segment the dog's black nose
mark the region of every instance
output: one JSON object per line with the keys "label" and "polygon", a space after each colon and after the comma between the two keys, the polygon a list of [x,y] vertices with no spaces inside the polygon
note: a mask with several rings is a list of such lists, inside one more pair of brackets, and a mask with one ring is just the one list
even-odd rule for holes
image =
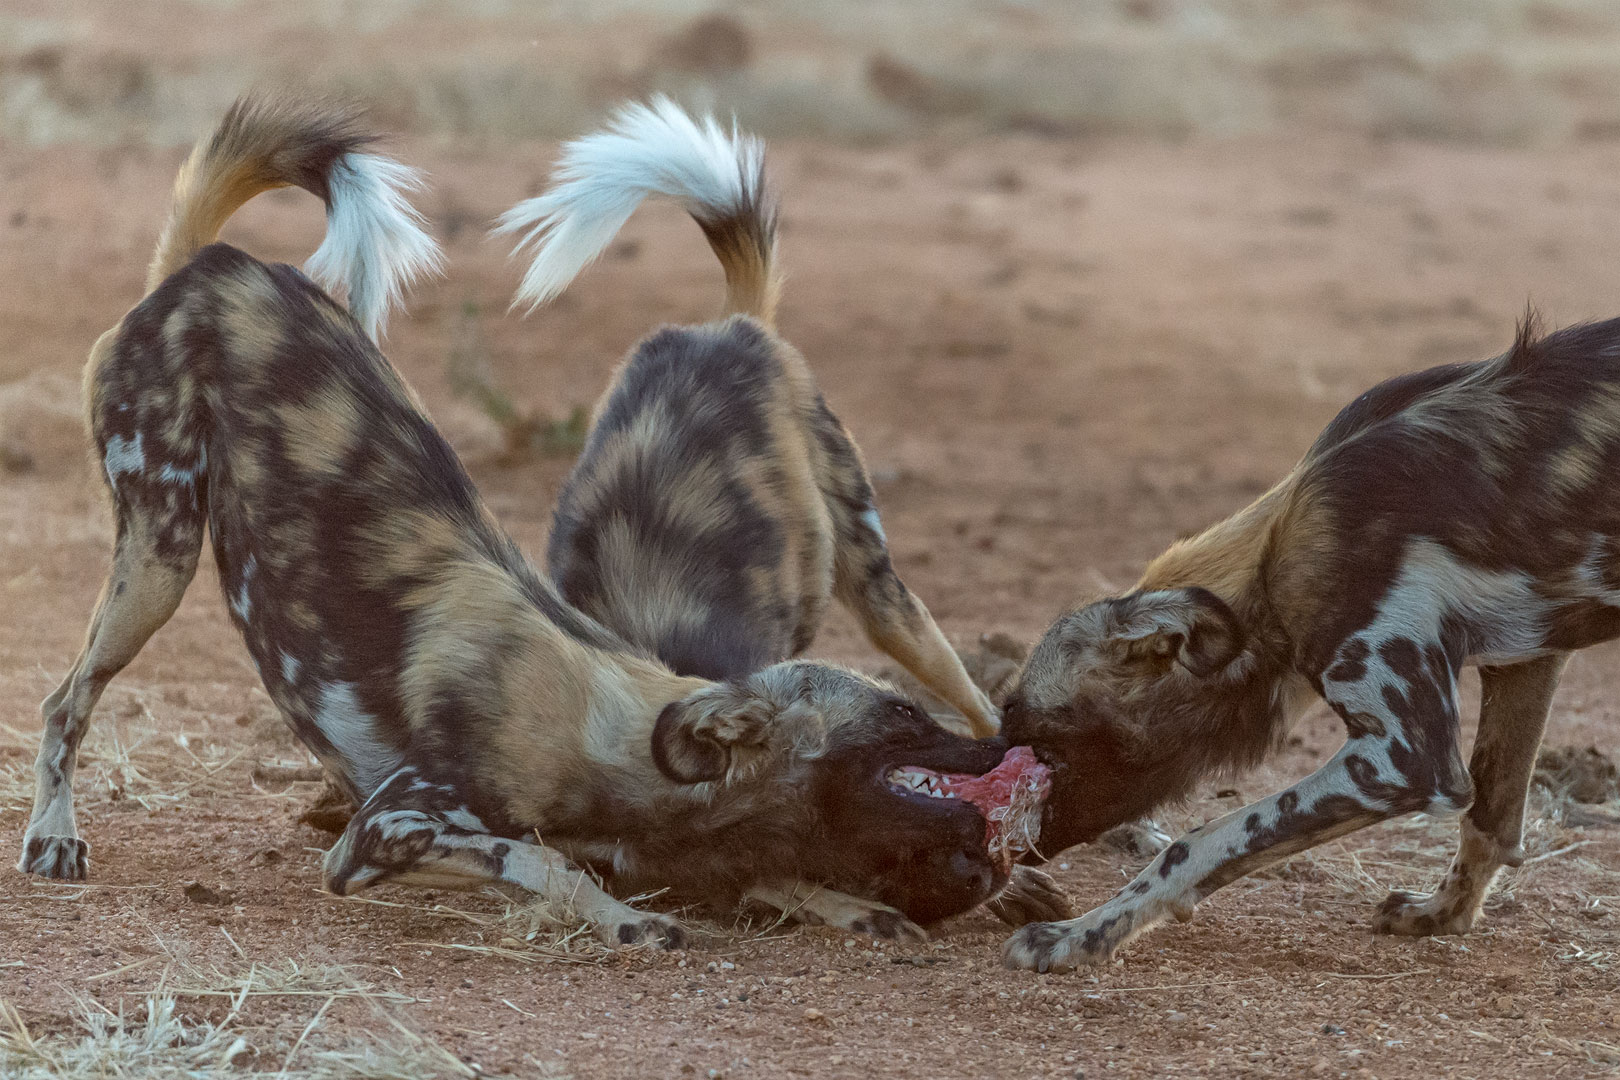
{"label": "dog's black nose", "polygon": [[967,851],[958,851],[950,857],[950,869],[956,877],[975,891],[988,891],[992,884],[992,874],[990,869],[984,862],[982,857],[976,857]]}

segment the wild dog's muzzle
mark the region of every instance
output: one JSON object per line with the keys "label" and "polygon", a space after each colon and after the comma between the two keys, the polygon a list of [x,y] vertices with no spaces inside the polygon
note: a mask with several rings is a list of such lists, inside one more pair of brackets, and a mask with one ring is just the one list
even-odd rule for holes
{"label": "wild dog's muzzle", "polygon": [[1052,788],[1051,769],[1039,761],[1029,746],[1011,748],[998,766],[982,775],[942,772],[914,766],[893,767],[884,776],[890,788],[898,793],[940,799],[959,799],[972,805],[985,818],[987,851],[1005,874],[1020,856],[1037,850],[1045,801]]}

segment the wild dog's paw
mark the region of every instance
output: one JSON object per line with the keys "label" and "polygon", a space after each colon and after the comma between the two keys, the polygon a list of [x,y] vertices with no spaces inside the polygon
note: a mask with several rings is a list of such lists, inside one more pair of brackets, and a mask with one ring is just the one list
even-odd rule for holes
{"label": "wild dog's paw", "polygon": [[788,912],[798,921],[807,925],[824,925],[881,938],[917,942],[928,940],[926,932],[897,909],[883,903],[827,889],[816,889]]}
{"label": "wild dog's paw", "polygon": [[1033,923],[1022,928],[1007,941],[1003,950],[1004,964],[1010,968],[1036,971],[1042,973],[1067,971],[1081,966],[1095,966],[1107,963],[1129,935],[1135,921],[1128,912],[1109,913],[1106,906],[1069,921]]}
{"label": "wild dog's paw", "polygon": [[1425,895],[1394,891],[1382,902],[1374,918],[1373,926],[1376,933],[1409,936],[1428,936],[1467,933],[1472,927],[1476,918],[1474,907],[1462,898],[1450,895],[1443,889],[1433,894]]}
{"label": "wild dog's paw", "polygon": [[668,950],[681,950],[687,947],[687,933],[678,921],[666,915],[631,910],[622,917],[598,927],[598,935],[605,943],[619,947],[646,945]]}
{"label": "wild dog's paw", "polygon": [[927,941],[928,936],[926,931],[897,910],[875,904],[871,910],[852,919],[848,924],[847,929],[879,938],[915,942]]}
{"label": "wild dog's paw", "polygon": [[1150,819],[1145,818],[1117,826],[1103,833],[1100,838],[1102,842],[1126,854],[1147,858],[1155,856],[1170,846],[1174,839]]}
{"label": "wild dog's paw", "polygon": [[999,919],[1010,926],[1021,927],[1034,922],[1053,922],[1071,919],[1075,915],[1066,896],[1054,879],[1042,871],[1029,866],[1014,866],[1006,888],[986,906]]}
{"label": "wild dog's paw", "polygon": [[73,881],[86,880],[88,871],[88,843],[75,836],[30,836],[25,837],[23,850],[18,866],[18,870],[51,879]]}

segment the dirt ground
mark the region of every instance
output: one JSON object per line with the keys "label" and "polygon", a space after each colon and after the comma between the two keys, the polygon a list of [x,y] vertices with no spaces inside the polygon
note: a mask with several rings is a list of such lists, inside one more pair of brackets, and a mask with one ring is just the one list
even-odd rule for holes
{"label": "dirt ground", "polygon": [[[503,918],[504,901],[388,888],[346,901],[316,891],[319,834],[295,820],[315,785],[286,779],[309,761],[278,728],[205,566],[178,615],[106,694],[80,775],[81,830],[92,845],[92,884],[71,888],[27,879],[10,868],[26,819],[38,703],[71,661],[107,561],[111,523],[79,432],[77,373],[91,342],[137,298],[178,152],[64,147],[9,151],[0,161],[0,830],[0,992],[36,1039],[69,1033],[84,998],[116,1011],[164,989],[185,1017],[249,1031],[239,1067],[268,1071],[324,1048],[419,1031],[469,1068],[528,1076],[626,1077],[925,1076],[1591,1076],[1620,1066],[1620,810],[1537,798],[1529,864],[1504,882],[1476,934],[1416,942],[1373,936],[1369,908],[1389,887],[1430,884],[1444,867],[1454,825],[1418,819],[1360,833],[1218,893],[1191,924],[1161,928],[1099,972],[1039,978],[999,967],[1004,928],[983,912],[953,920],[916,948],[719,916],[689,953],[606,957]],[[962,642],[992,628],[1032,639],[1071,601],[1130,583],[1144,561],[1174,538],[1239,507],[1280,475],[1339,406],[1384,375],[1499,352],[1529,297],[1558,325],[1620,309],[1620,145],[1597,142],[1531,153],[1333,138],[1268,137],[1219,143],[1003,139],[915,142],[875,151],[790,141],[771,148],[785,200],[783,257],[790,276],[781,321],[868,455],[900,571]],[[423,396],[505,525],[536,553],[566,458],[508,459],[494,423],[450,392],[451,362],[480,365],[523,406],[559,416],[598,394],[615,359],[654,324],[714,314],[720,279],[696,229],[668,207],[644,210],[608,257],[556,305],[524,321],[504,313],[518,274],[482,229],[494,214],[535,189],[555,147],[532,143],[495,151],[405,142],[397,149],[435,175],[424,204],[450,253],[449,277],[419,290],[391,330],[388,352]],[[1555,705],[1548,744],[1613,749],[1620,720],[1619,647],[1577,655]],[[1222,812],[1304,773],[1338,745],[1333,723],[1315,711],[1272,768],[1210,786],[1164,821],[1175,827]],[[315,201],[292,193],[248,207],[227,236],[257,255],[301,262],[321,233]],[[1107,849],[1075,849],[1052,864],[1078,906],[1101,902],[1142,860]],[[879,666],[841,613],[813,646],[814,655]]]}

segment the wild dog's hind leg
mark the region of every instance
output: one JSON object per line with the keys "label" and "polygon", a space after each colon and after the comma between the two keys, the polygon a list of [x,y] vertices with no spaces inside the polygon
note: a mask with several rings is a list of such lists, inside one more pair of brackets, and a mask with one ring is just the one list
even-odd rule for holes
{"label": "wild dog's hind leg", "polygon": [[546,900],[560,910],[571,910],[590,924],[600,940],[615,946],[646,942],[672,949],[685,947],[685,930],[669,916],[636,910],[611,896],[558,852],[534,843],[492,836],[453,786],[437,783],[410,766],[395,772],[363,805],[322,861],[326,889],[343,896],[385,880],[437,888],[469,889],[496,882],[515,885]]}
{"label": "wild dog's hind leg", "polygon": [[928,934],[901,912],[885,904],[852,896],[805,882],[785,882],[757,885],[748,890],[748,897],[781,911],[784,915],[806,925],[816,926],[825,925],[882,938],[916,941],[925,941]]}
{"label": "wild dog's hind leg", "polygon": [[190,471],[157,468],[156,446],[145,446],[139,432],[128,439],[115,435],[105,441],[103,461],[113,492],[116,532],[112,569],[100,593],[82,649],[63,681],[41,704],[44,731],[35,765],[36,789],[18,869],[51,878],[81,880],[87,875],[88,845],[77,834],[72,789],[77,750],[88,728],[89,717],[108,682],[134,658],[153,633],[171,618],[195,572],[205,524],[198,488],[204,483],[200,465]]}
{"label": "wild dog's hind leg", "polygon": [[814,428],[822,459],[818,477],[834,527],[835,557],[835,596],[856,615],[871,641],[966,718],[976,738],[995,734],[999,729],[999,713],[984,692],[974,684],[925,605],[906,586],[893,567],[870,483],[858,452],[841,423],[823,406]]}
{"label": "wild dog's hind leg", "polygon": [[1394,891],[1384,902],[1374,923],[1379,932],[1412,935],[1464,933],[1474,926],[1494,877],[1502,866],[1518,867],[1525,857],[1521,846],[1524,811],[1529,782],[1551,704],[1568,654],[1562,653],[1511,666],[1481,668],[1482,703],[1479,727],[1469,767],[1476,798],[1462,822],[1459,848],[1441,886],[1429,896]]}

